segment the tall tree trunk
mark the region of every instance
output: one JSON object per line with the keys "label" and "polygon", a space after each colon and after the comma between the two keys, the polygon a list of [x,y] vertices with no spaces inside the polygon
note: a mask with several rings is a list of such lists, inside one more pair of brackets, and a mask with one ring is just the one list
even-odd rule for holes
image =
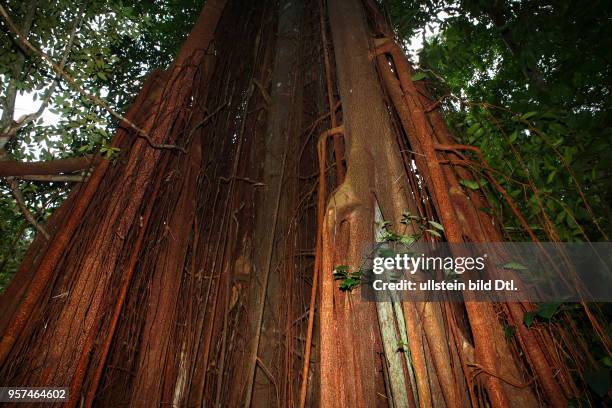
{"label": "tall tree trunk", "polygon": [[[318,0],[289,1],[209,0],[176,59],[166,72],[153,72],[127,115],[157,143],[180,144],[187,153],[155,148],[121,125],[112,145],[122,149],[118,162],[100,161],[87,183],[77,187],[49,221],[50,243],[37,236],[1,303],[0,377],[4,385],[70,386],[70,406],[261,406],[386,407],[537,406],[540,390],[548,405],[564,406],[577,389],[559,357],[549,347],[553,337],[522,326],[523,313],[534,308],[528,304],[460,304],[409,302],[368,303],[362,300],[358,292],[341,292],[331,273],[337,265],[358,266],[367,247],[373,243],[384,219],[399,227],[404,211],[442,222],[448,242],[500,241],[503,237],[494,217],[477,209],[489,206],[481,193],[462,189],[460,180],[474,178],[468,169],[450,162],[461,155],[439,112],[425,108],[433,103],[422,85],[411,81],[411,66],[371,0],[329,0],[323,8]],[[510,344],[504,336],[503,323],[517,326],[517,340]]]}
{"label": "tall tree trunk", "polygon": [[252,285],[249,300],[249,310],[255,311],[249,332],[249,337],[246,391],[244,406],[274,406],[280,403],[284,370],[283,361],[285,357],[283,333],[287,318],[282,302],[288,295],[283,290],[282,264],[287,251],[282,243],[290,228],[290,210],[287,195],[288,174],[295,166],[295,148],[301,125],[301,79],[299,73],[302,18],[305,6],[301,0],[280,0],[278,7],[278,16],[274,64],[270,80],[270,103],[268,107],[267,124],[262,143],[264,159],[262,165],[260,179],[263,185],[258,191],[253,236],[258,248],[253,257],[253,276],[258,284]]}

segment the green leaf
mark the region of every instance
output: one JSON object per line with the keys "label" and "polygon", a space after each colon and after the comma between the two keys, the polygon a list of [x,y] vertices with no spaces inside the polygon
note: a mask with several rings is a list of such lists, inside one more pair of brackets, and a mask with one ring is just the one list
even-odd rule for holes
{"label": "green leaf", "polygon": [[430,225],[431,225],[436,229],[442,231],[444,231],[444,229],[442,225],[434,221],[430,221],[432,220],[428,221]]}
{"label": "green leaf", "polygon": [[403,244],[407,246],[411,246],[416,240],[417,239],[413,236],[409,236],[404,235],[400,236],[399,241]]}
{"label": "green leaf", "polygon": [[512,325],[507,325],[505,326],[504,327],[504,335],[507,341],[511,341],[515,333],[516,329],[516,327]]}
{"label": "green leaf", "polygon": [[383,241],[388,241],[392,242],[399,241],[401,238],[401,236],[397,234],[390,232],[389,232],[383,237]]}
{"label": "green leaf", "polygon": [[392,224],[391,223],[390,221],[383,221],[379,223],[379,227],[382,229],[384,229],[388,227],[388,226]]}
{"label": "green leaf", "polygon": [[437,237],[441,238],[441,234],[438,231],[430,229],[426,229],[425,231]]}
{"label": "green leaf", "polygon": [[362,272],[358,271],[353,273],[349,276],[345,276],[339,284],[338,288],[342,291],[351,291],[361,284],[361,273]]}
{"label": "green leaf", "polygon": [[536,312],[526,312],[523,317],[523,321],[526,327],[531,327],[532,324],[536,315]]}
{"label": "green leaf", "polygon": [[355,284],[356,282],[356,280],[350,277],[346,279],[340,284],[340,288],[349,288]]}
{"label": "green leaf", "polygon": [[562,303],[560,302],[549,302],[543,304],[539,306],[537,313],[538,316],[549,320],[556,314],[560,307]]}
{"label": "green leaf", "polygon": [[460,184],[470,189],[475,190],[479,189],[480,188],[480,184],[477,182],[472,180],[462,179],[461,181],[460,179]]}
{"label": "green leaf", "polygon": [[405,224],[409,224],[411,221],[412,220],[416,220],[420,218],[419,216],[413,215],[409,212],[408,211],[404,211],[402,215],[402,218],[401,223]]}
{"label": "green leaf", "polygon": [[515,131],[511,133],[509,137],[509,142],[512,143],[517,139],[519,134],[518,131]]}
{"label": "green leaf", "polygon": [[336,272],[341,273],[339,272],[348,273],[348,269],[349,269],[347,265],[338,265],[340,266],[335,266],[337,267],[333,270]]}
{"label": "green leaf", "polygon": [[532,112],[528,112],[520,116],[522,117],[519,117],[523,120],[526,120],[532,117],[538,113],[537,111],[530,111]]}
{"label": "green leaf", "polygon": [[467,134],[470,135],[475,134],[473,133],[477,130],[482,126],[478,122],[473,124],[467,129]]}
{"label": "green leaf", "polygon": [[419,72],[411,76],[412,81],[418,81],[423,79],[427,77],[427,74],[423,72]]}
{"label": "green leaf", "polygon": [[514,261],[512,261],[499,266],[502,268],[512,270],[527,270],[528,268],[522,264],[518,262]]}
{"label": "green leaf", "polygon": [[333,274],[332,274],[335,280],[339,280],[344,279],[348,277],[348,272],[349,270],[347,265],[339,265],[334,269]]}

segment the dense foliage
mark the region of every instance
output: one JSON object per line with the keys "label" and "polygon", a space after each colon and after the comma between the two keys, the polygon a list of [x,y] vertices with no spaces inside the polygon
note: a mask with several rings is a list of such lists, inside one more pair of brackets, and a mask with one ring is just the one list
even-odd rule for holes
{"label": "dense foliage", "polygon": [[[168,66],[193,23],[201,5],[201,0],[123,1],[91,0],[82,2],[37,0],[27,1],[14,0],[2,3],[11,19],[32,44],[43,51],[59,64],[65,58],[65,70],[88,92],[106,99],[115,110],[122,112],[140,88],[144,77],[153,69]],[[0,18],[0,134],[24,115],[36,112],[43,101],[48,101],[48,107],[37,119],[20,128],[2,150],[0,160],[10,159],[24,161],[50,160],[93,153],[105,147],[113,133],[114,123],[109,114],[79,94],[62,79],[54,86],[55,74],[47,64],[20,45],[9,31],[6,23]],[[0,292],[14,272],[34,233],[33,227],[25,220],[5,182],[0,183]],[[65,182],[19,181],[20,188],[33,215],[42,222],[65,197],[71,185]]]}
{"label": "dense foliage", "polygon": [[[612,7],[605,1],[498,1],[478,0],[413,2],[401,0],[384,0],[386,14],[399,35],[409,44],[416,38],[423,38],[423,48],[413,57],[419,70],[412,78],[425,81],[441,103],[448,124],[460,143],[478,146],[493,170],[493,176],[507,191],[539,239],[569,241],[609,241],[612,197],[612,129],[611,115],[612,63],[610,51],[612,44]],[[571,401],[569,406],[595,406],[606,404],[598,399],[609,393],[612,362],[579,304],[540,304],[537,312],[525,315],[524,324],[529,327],[542,316],[541,324],[558,324],[583,333],[591,353],[597,360],[596,367],[585,372],[584,380],[593,393],[590,399],[580,398]],[[466,182],[465,187],[484,191],[501,218],[508,240],[531,240],[503,196],[486,179],[477,157],[471,156],[473,172],[482,174],[482,183]],[[592,306],[605,324],[605,332],[612,335],[612,308],[605,304]],[[507,334],[511,337],[516,327],[507,326]]]}
{"label": "dense foliage", "polygon": [[[604,1],[493,1],[479,0],[414,2],[399,0],[385,0],[386,13],[400,35],[409,40],[416,35],[426,38],[417,59],[421,71],[415,79],[423,78],[441,101],[448,122],[460,143],[477,145],[496,172],[495,176],[516,202],[539,237],[544,240],[608,240],[610,235],[612,132],[610,117],[612,66],[609,49],[612,45],[612,8]],[[498,192],[483,186],[497,208],[510,238],[516,240],[526,239],[517,219]]]}

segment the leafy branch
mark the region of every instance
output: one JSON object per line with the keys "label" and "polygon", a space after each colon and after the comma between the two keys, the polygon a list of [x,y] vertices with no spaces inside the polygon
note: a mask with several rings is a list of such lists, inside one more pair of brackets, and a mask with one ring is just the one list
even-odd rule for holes
{"label": "leafy branch", "polygon": [[150,146],[156,149],[163,149],[178,150],[186,153],[185,147],[169,144],[159,144],[154,142],[148,134],[134,123],[120,114],[111,107],[108,102],[95,95],[88,92],[80,86],[74,78],[66,72],[64,68],[53,61],[53,59],[30,43],[28,39],[23,36],[14,23],[2,5],[0,5],[0,14],[5,21],[9,29],[16,37],[22,45],[22,46],[48,63],[56,74],[61,77],[75,89],[79,93],[84,97],[105,110],[113,117],[126,124],[131,128],[136,131],[138,137],[144,138]]}
{"label": "leafy branch", "polygon": [[[402,216],[401,223],[405,225],[416,225],[416,232],[409,235],[395,233],[389,230],[390,222],[386,221],[381,222],[379,226],[382,232],[380,239],[381,244],[392,242],[399,242],[408,248],[428,234],[438,238],[442,238],[441,234],[444,230],[443,226],[438,222],[414,215],[407,211],[405,211]],[[362,277],[365,273],[363,264],[358,270],[351,272],[349,266],[345,265],[339,265],[334,268],[332,273],[334,280],[340,281],[338,286],[341,291],[346,292],[351,292],[362,284]],[[379,248],[375,248],[368,256],[372,256]]]}
{"label": "leafy branch", "polygon": [[[12,123],[4,133],[0,142],[0,148],[3,148],[10,138],[11,138],[16,134],[18,130],[35,121],[40,118],[48,106],[55,90],[59,84],[61,76],[57,74],[47,91],[38,110],[32,113],[23,115],[18,119]],[[69,56],[78,30],[82,23],[85,9],[85,6],[83,6],[71,30],[70,35],[63,52],[62,58],[59,64],[59,68],[63,70],[68,61]]]}
{"label": "leafy branch", "polygon": [[334,280],[340,280],[339,289],[344,292],[351,292],[361,284],[361,278],[362,274],[361,270],[350,272],[348,265],[339,265],[334,269],[333,274]]}

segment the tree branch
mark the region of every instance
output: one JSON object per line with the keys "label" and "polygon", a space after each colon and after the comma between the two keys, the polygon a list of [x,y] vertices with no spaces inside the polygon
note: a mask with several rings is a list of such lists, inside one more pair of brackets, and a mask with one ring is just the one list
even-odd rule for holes
{"label": "tree branch", "polygon": [[[26,51],[20,43],[18,43],[19,48],[22,52],[17,54],[17,61],[13,65],[11,71],[11,76],[9,80],[5,96],[2,101],[3,112],[0,118],[0,146],[3,146],[9,138],[3,137],[2,133],[7,133],[13,121],[15,104],[17,92],[17,79],[24,69],[26,58]],[[24,37],[28,37],[34,20],[35,12],[38,4],[39,3],[35,0],[29,2],[20,32]]]}
{"label": "tree branch", "polygon": [[7,176],[6,181],[13,194],[20,209],[27,221],[40,233],[48,240],[50,239],[50,236],[44,228],[43,226],[38,223],[32,214],[27,207],[26,203],[18,184],[13,178],[8,178]]}
{"label": "tree branch", "polygon": [[[37,111],[33,113],[24,115],[12,124],[6,135],[9,139],[15,135],[19,129],[36,120],[41,116],[47,107],[55,90],[59,84],[60,76],[56,74],[55,78],[46,93],[41,105]],[[64,48],[63,54],[59,65],[60,69],[64,69],[69,57],[77,32],[81,25],[86,7],[86,3],[84,3],[70,33],[69,39]]]}
{"label": "tree branch", "polygon": [[79,93],[90,101],[104,109],[113,117],[124,123],[137,132],[137,136],[145,139],[152,148],[159,149],[179,150],[186,154],[186,149],[180,146],[169,144],[161,144],[155,143],[145,131],[113,109],[106,101],[95,95],[88,92],[79,85],[75,79],[71,76],[61,67],[51,59],[48,55],[31,44],[19,31],[2,5],[0,5],[0,14],[5,21],[10,31],[15,35],[25,48],[29,49],[34,54],[40,57],[51,66],[51,68]]}
{"label": "tree branch", "polygon": [[88,177],[81,175],[24,175],[15,177],[22,180],[34,181],[51,182],[74,182],[78,183],[86,181]]}
{"label": "tree branch", "polygon": [[23,162],[11,160],[0,161],[0,177],[44,175],[56,175],[86,170],[99,162],[100,158],[91,156],[83,156],[85,157],[71,158],[39,162]]}

